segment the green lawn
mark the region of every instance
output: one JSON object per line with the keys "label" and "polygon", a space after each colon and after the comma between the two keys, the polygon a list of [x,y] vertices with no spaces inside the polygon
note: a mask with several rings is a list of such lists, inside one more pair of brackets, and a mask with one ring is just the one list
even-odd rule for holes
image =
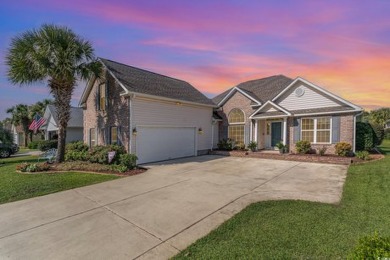
{"label": "green lawn", "polygon": [[387,154],[385,159],[375,162],[359,165],[353,165],[349,169],[342,200],[340,205],[331,205],[301,201],[269,201],[252,204],[205,237],[199,240],[175,257],[177,258],[218,259],[233,259],[237,258],[254,259],[289,259],[293,258],[306,259],[326,259],[345,258],[353,249],[359,237],[378,231],[380,235],[390,236],[390,141],[386,140],[380,149]]}
{"label": "green lawn", "polygon": [[84,186],[101,182],[118,178],[118,176],[71,172],[66,173],[26,174],[17,173],[15,170],[15,166],[19,163],[26,162],[37,162],[37,157],[29,156],[17,157],[4,159],[0,159],[0,204],[9,202],[43,195],[51,193],[74,188]]}

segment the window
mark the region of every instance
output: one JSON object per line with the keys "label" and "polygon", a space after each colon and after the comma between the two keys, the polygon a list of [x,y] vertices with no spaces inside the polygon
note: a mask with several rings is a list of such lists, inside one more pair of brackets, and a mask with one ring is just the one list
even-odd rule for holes
{"label": "window", "polygon": [[99,108],[101,111],[105,111],[106,109],[106,86],[105,84],[101,84],[99,87]]}
{"label": "window", "polygon": [[90,131],[90,146],[95,146],[96,144],[96,130],[95,128],[91,128]]}
{"label": "window", "polygon": [[323,117],[321,118],[304,118],[302,119],[301,128],[301,140],[305,140],[310,142],[313,143],[331,143],[331,119],[328,117]]}
{"label": "window", "polygon": [[230,124],[235,123],[245,123],[245,119],[244,114],[241,109],[235,108],[234,109],[233,108],[229,114],[229,122]]}
{"label": "window", "polygon": [[229,123],[228,132],[228,138],[232,139],[236,144],[237,146],[245,144],[244,139],[244,132],[245,126],[244,128],[245,120],[245,116],[242,110],[241,110],[237,108],[233,108],[229,114],[228,119]]}
{"label": "window", "polygon": [[110,136],[110,144],[117,144],[118,140],[118,128],[116,127],[111,127]]}

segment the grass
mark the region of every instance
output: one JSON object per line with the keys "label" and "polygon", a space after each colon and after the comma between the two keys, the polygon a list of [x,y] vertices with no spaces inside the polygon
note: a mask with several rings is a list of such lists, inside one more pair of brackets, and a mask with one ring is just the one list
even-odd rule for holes
{"label": "grass", "polygon": [[185,258],[204,259],[234,259],[238,258],[253,259],[289,259],[293,258],[306,259],[325,259],[346,258],[353,249],[359,237],[377,232],[383,236],[390,236],[390,140],[385,140],[380,148],[386,155],[385,159],[360,165],[353,165],[349,168],[342,199],[340,205],[333,205],[301,201],[269,201],[252,204],[203,238],[194,243],[175,257],[177,259]]}
{"label": "grass", "polygon": [[24,156],[22,157],[13,157],[5,159],[0,159],[0,204],[29,198],[65,190],[102,182],[118,178],[117,176],[111,175],[104,175],[85,173],[70,172],[64,173],[25,174],[17,173],[15,170],[16,164],[24,162],[37,162],[37,157],[31,156]]}

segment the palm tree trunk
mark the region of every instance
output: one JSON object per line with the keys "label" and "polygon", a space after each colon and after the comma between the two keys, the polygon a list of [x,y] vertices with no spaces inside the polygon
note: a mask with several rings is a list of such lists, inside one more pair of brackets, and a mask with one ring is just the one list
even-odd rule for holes
{"label": "palm tree trunk", "polygon": [[55,80],[51,80],[49,84],[51,88],[51,91],[55,99],[54,104],[56,109],[58,120],[58,141],[56,162],[59,163],[64,161],[65,152],[66,136],[66,131],[69,119],[70,119],[70,104],[72,95],[74,88],[74,82],[69,83],[67,82],[60,82]]}

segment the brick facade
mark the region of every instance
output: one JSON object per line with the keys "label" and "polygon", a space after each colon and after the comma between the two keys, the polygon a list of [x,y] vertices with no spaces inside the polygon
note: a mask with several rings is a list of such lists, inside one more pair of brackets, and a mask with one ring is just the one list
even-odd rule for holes
{"label": "brick facade", "polygon": [[227,117],[232,109],[237,108],[241,109],[244,112],[245,116],[245,134],[246,136],[245,141],[247,145],[249,138],[250,121],[249,117],[255,110],[250,106],[252,102],[251,100],[239,92],[235,92],[229,99],[221,108],[223,113],[221,113],[223,119],[221,127],[219,127],[220,135],[220,139],[226,139],[228,136],[228,125],[229,127],[228,119]]}
{"label": "brick facade", "polygon": [[97,108],[97,92],[99,84],[105,82],[106,79],[96,80],[92,89],[86,101],[86,106],[84,109],[84,142],[89,144],[90,136],[90,128],[96,128],[98,134],[97,141],[97,145],[103,145],[108,143],[108,139],[110,135],[110,127],[118,126],[118,136],[120,141],[127,151],[129,150],[129,99],[119,95],[124,89],[119,85],[111,75],[107,74],[108,85],[108,105],[106,111],[99,111]]}

